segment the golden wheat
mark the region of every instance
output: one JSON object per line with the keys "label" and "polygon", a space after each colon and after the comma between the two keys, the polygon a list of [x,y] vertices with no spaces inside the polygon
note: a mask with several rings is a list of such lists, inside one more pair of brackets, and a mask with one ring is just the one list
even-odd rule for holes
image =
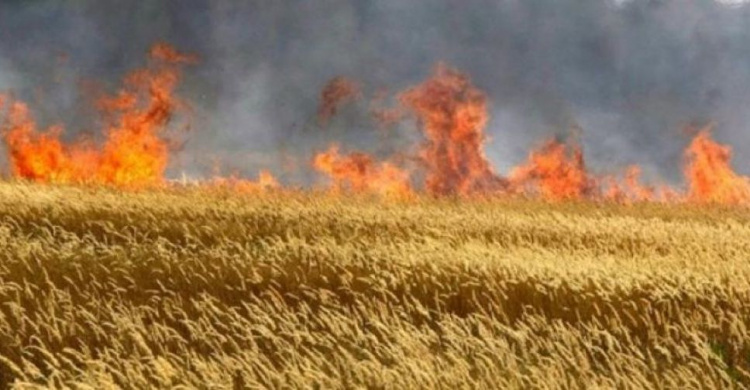
{"label": "golden wheat", "polygon": [[5,182],[0,185],[0,385],[21,388],[559,388],[744,388],[750,384],[750,212],[741,209],[654,204],[624,205],[585,203],[548,204],[529,200],[488,200],[412,199],[397,201],[286,192],[244,195],[195,188],[129,193],[105,189],[44,186]]}

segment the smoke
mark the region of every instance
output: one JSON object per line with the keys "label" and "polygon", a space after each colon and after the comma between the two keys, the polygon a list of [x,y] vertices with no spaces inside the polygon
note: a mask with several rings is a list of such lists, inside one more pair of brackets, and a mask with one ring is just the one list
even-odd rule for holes
{"label": "smoke", "polygon": [[[13,88],[19,84],[19,78],[15,76],[13,72],[9,70],[6,64],[2,61],[2,57],[0,57],[0,86],[4,86],[6,88]],[[6,172],[8,167],[7,159],[2,158],[0,161],[0,172]],[[4,154],[6,152],[4,146],[5,145],[0,145],[0,153]],[[0,104],[0,116],[3,112],[2,109],[2,105]],[[1,103],[2,98],[0,98],[0,103]]]}
{"label": "smoke", "polygon": [[92,91],[113,90],[127,70],[143,65],[147,48],[158,39],[200,56],[200,63],[187,71],[179,93],[190,105],[191,128],[182,151],[172,162],[170,173],[209,174],[215,162],[251,177],[265,166],[287,181],[308,181],[312,149],[323,150],[332,139],[349,149],[363,149],[387,155],[409,135],[409,123],[384,138],[372,122],[365,99],[342,107],[323,132],[316,118],[321,88],[333,77],[342,76],[362,83],[365,97],[384,87],[393,94],[428,78],[434,63],[441,60],[471,76],[474,84],[488,95],[491,115],[487,155],[500,172],[525,159],[529,149],[547,135],[566,134],[570,128],[581,128],[580,140],[590,168],[607,171],[633,163],[642,164],[645,177],[678,182],[683,149],[690,140],[681,133],[684,126],[717,122],[716,138],[735,147],[738,172],[747,173],[750,168],[750,114],[746,114],[750,101],[750,52],[746,47],[750,32],[750,7],[735,1],[681,0],[446,0],[423,2],[405,0],[357,1],[338,0],[266,2],[203,1],[127,2],[88,0],[67,3],[50,0],[0,2],[0,90],[12,90],[15,96],[28,102],[41,124],[63,123],[71,135],[100,125],[91,106]]}

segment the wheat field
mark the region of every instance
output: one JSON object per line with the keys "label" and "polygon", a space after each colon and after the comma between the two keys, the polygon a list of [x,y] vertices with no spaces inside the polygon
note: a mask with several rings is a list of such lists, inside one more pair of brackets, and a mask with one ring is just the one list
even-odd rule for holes
{"label": "wheat field", "polygon": [[653,204],[624,205],[577,202],[550,204],[534,200],[487,199],[483,200],[431,199],[386,200],[363,196],[334,196],[321,193],[281,192],[242,194],[188,188],[123,193],[112,189],[37,185],[17,182],[0,183],[0,386],[18,388],[235,388],[737,388],[750,387],[750,212],[738,208]]}

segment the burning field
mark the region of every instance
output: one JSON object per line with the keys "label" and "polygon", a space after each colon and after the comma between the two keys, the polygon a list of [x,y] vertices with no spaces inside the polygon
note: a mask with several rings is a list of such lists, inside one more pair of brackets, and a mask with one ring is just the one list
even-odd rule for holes
{"label": "burning field", "polygon": [[[642,202],[712,204],[747,206],[750,202],[750,179],[735,172],[731,165],[731,148],[712,140],[712,125],[693,132],[692,140],[685,148],[683,160],[674,163],[683,165],[685,185],[673,186],[663,183],[643,184],[640,179],[641,168],[637,165],[623,167],[621,174],[598,174],[588,168],[576,131],[570,131],[565,141],[551,136],[528,154],[528,160],[513,168],[505,175],[497,172],[485,155],[486,128],[489,117],[486,95],[474,85],[468,76],[444,64],[438,64],[428,79],[395,95],[396,107],[372,109],[372,119],[386,127],[397,122],[413,122],[423,141],[405,146],[392,158],[380,159],[364,151],[342,152],[343,147],[334,141],[327,150],[315,151],[307,167],[321,175],[331,191],[375,194],[402,197],[420,194],[432,196],[537,198],[548,201]],[[196,56],[181,53],[166,43],[158,43],[151,48],[147,67],[132,72],[125,77],[122,89],[113,95],[101,97],[97,102],[105,126],[96,136],[68,141],[63,140],[64,129],[58,125],[39,131],[28,105],[8,95],[0,95],[0,112],[5,115],[1,128],[13,177],[49,184],[102,185],[129,190],[162,188],[169,185],[165,172],[178,140],[169,126],[171,118],[190,105],[174,96],[183,66],[198,61]],[[337,76],[326,84],[320,95],[318,119],[322,131],[340,106],[363,97],[356,82]],[[262,170],[257,181],[240,178],[215,176],[193,183],[210,187],[227,185],[258,190],[283,187],[268,170]]]}
{"label": "burning field", "polygon": [[489,97],[464,72],[438,63],[424,81],[387,96],[370,96],[359,81],[336,76],[321,89],[315,129],[324,135],[333,118],[348,104],[368,104],[371,118],[386,137],[395,125],[410,129],[416,138],[389,155],[354,149],[337,140],[311,154],[302,168],[316,178],[312,183],[294,183],[275,176],[278,167],[268,166],[254,178],[218,175],[188,181],[166,175],[185,133],[176,128],[174,119],[190,111],[190,102],[179,97],[179,86],[187,67],[200,66],[200,58],[163,43],[153,45],[143,66],[125,76],[118,92],[97,98],[101,129],[86,137],[73,137],[60,126],[39,127],[32,107],[9,93],[0,96],[0,128],[8,156],[9,176],[0,186],[0,382],[4,387],[157,388],[189,387],[248,388],[543,388],[750,387],[750,179],[732,168],[732,149],[714,140],[712,125],[688,133],[681,160],[682,184],[642,179],[638,163],[605,174],[588,165],[580,140],[587,134],[576,129],[541,140],[522,163],[501,173],[486,156]]}

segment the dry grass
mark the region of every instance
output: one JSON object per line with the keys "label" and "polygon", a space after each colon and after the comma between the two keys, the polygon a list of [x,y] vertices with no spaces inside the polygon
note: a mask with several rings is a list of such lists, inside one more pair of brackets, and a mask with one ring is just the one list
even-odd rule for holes
{"label": "dry grass", "polygon": [[552,205],[530,201],[484,201],[418,200],[395,202],[305,194],[234,196],[191,190],[122,194],[115,191],[0,183],[0,383],[3,387],[142,388],[622,388],[748,387],[750,381],[750,214],[747,210],[659,205],[622,206],[575,203]]}

